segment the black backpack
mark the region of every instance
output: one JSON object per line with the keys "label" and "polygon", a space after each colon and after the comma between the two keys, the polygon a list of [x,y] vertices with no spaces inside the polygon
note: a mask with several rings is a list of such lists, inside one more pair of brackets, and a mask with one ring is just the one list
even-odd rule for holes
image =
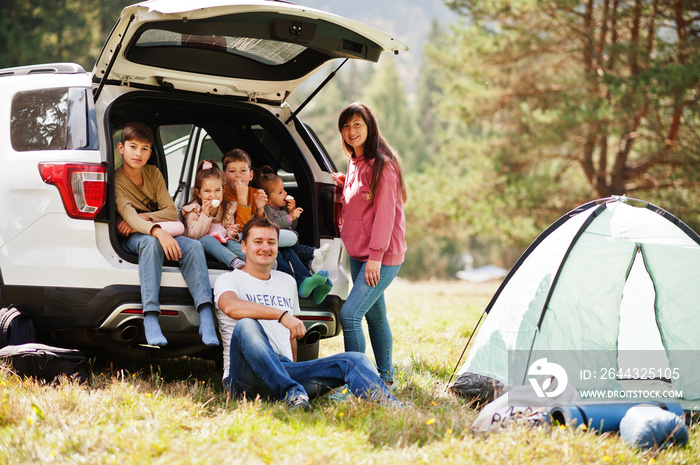
{"label": "black backpack", "polygon": [[30,317],[11,305],[8,307],[0,309],[0,348],[10,345],[15,345],[35,342],[35,327]]}
{"label": "black backpack", "polygon": [[8,362],[13,372],[24,377],[32,377],[50,383],[61,375],[65,375],[69,378],[76,379],[82,383],[88,382],[90,366],[86,357],[80,350],[60,348],[37,343],[26,343],[28,344],[12,345],[0,349],[0,361]]}

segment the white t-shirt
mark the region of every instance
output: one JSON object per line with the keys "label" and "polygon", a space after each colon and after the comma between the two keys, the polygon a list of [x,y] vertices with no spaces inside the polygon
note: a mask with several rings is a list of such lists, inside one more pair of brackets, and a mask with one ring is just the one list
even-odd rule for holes
{"label": "white t-shirt", "polygon": [[[229,376],[230,354],[230,344],[236,320],[225,314],[219,307],[218,302],[221,295],[227,291],[234,291],[239,299],[255,302],[284,311],[289,311],[290,314],[295,315],[299,313],[299,303],[296,282],[292,276],[272,269],[270,279],[266,280],[258,279],[241,270],[236,269],[228,273],[222,274],[216,280],[214,290],[214,300],[216,304],[216,313],[223,344],[224,379]],[[289,330],[276,320],[264,320],[259,321],[276,353],[291,359],[293,358],[291,347]]]}

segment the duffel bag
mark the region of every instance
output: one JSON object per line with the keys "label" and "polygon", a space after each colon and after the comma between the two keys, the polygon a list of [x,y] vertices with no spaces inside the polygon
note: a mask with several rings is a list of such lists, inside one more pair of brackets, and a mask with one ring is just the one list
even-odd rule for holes
{"label": "duffel bag", "polygon": [[15,345],[35,342],[35,327],[30,317],[11,305],[4,308],[0,308],[0,347],[4,347],[8,345]]}
{"label": "duffel bag", "polygon": [[15,374],[25,377],[32,377],[50,383],[62,375],[76,379],[83,383],[88,381],[90,366],[86,357],[80,350],[55,347],[37,343],[27,343],[29,344],[11,345],[0,349],[0,360],[8,364]]}

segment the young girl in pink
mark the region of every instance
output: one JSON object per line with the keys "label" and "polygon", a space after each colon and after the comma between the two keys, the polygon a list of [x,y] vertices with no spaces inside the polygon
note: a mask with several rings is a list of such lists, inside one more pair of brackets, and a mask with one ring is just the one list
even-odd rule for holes
{"label": "young girl in pink", "polygon": [[242,266],[245,256],[241,251],[239,240],[238,227],[234,221],[237,205],[235,201],[224,202],[224,185],[223,174],[215,160],[202,160],[197,168],[191,202],[183,207],[181,212],[186,226],[185,235],[201,242],[205,251],[218,260],[233,269],[238,266]]}

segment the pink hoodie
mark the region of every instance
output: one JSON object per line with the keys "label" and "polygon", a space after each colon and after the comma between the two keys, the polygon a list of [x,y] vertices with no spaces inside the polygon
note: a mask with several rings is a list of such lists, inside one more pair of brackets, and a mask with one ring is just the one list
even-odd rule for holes
{"label": "pink hoodie", "polygon": [[359,261],[378,260],[384,265],[396,266],[402,263],[407,246],[405,239],[405,218],[396,167],[390,163],[386,164],[373,202],[367,201],[366,197],[369,191],[373,160],[367,161],[361,156],[359,159],[350,158],[343,193],[344,223],[340,234],[349,256]]}

